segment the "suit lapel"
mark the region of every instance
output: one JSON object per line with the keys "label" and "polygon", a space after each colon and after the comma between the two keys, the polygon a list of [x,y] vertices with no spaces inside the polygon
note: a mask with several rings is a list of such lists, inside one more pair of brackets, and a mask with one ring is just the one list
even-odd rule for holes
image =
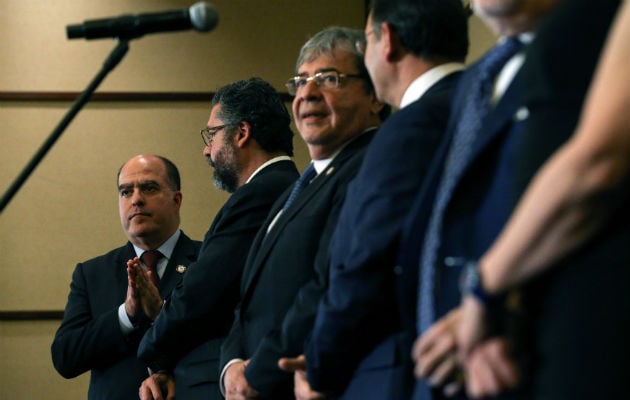
{"label": "suit lapel", "polygon": [[269,225],[275,216],[280,210],[292,188],[291,186],[285,195],[281,196],[276,204],[277,206],[270,215],[269,221],[259,233],[254,243],[256,252],[253,256],[253,263],[250,268],[246,271],[247,280],[245,284],[241,289],[244,294],[251,285],[265,261],[269,252],[272,250],[278,238],[288,223],[307,205],[310,200],[330,179],[334,171],[334,160],[327,168],[315,177],[313,181],[301,192],[293,204],[286,210],[279,217],[270,231],[266,233]]}
{"label": "suit lapel", "polygon": [[188,265],[192,263],[198,255],[193,242],[182,232],[178,241],[168,262],[165,270],[160,282],[159,287],[160,293],[163,298],[171,293],[171,292],[181,279]]}
{"label": "suit lapel", "polygon": [[[299,195],[293,204],[278,218],[273,227],[265,237],[264,232],[259,232],[255,244],[259,244],[253,256],[253,260],[248,260],[245,277],[247,277],[246,283],[241,287],[243,298],[260,272],[261,268],[264,264],[268,254],[272,249],[278,238],[286,226],[303,208],[308,206],[309,201],[329,183],[333,178],[337,170],[342,167],[346,160],[354,155],[358,148],[365,147],[365,141],[369,141],[376,130],[372,130],[361,135],[346,146],[332,161],[322,172],[317,175],[314,179]],[[273,219],[284,203],[293,186],[291,186],[276,203],[276,206],[268,219],[268,223],[264,224],[265,231]]]}
{"label": "suit lapel", "polygon": [[498,103],[485,120],[479,133],[478,140],[475,141],[476,146],[474,147],[469,161],[473,162],[478,155],[487,147],[488,143],[500,133],[504,133],[511,128],[508,126],[512,123],[519,108],[523,101],[520,80],[516,77]]}
{"label": "suit lapel", "polygon": [[[270,224],[282,207],[293,187],[293,185],[291,185],[278,197],[272,206],[262,226],[257,233],[249,249],[248,254],[243,273],[243,279],[241,279],[241,283],[240,290],[243,294],[247,285],[245,278],[247,278],[247,282],[249,282],[252,275],[250,272],[254,266],[256,256],[261,250],[263,243],[266,242],[266,233]],[[256,179],[262,174],[259,174],[253,178]],[[266,172],[264,168],[261,172]]]}
{"label": "suit lapel", "polygon": [[417,101],[423,99],[430,98],[434,94],[439,93],[446,90],[450,92],[454,86],[454,82],[458,80],[462,76],[463,72],[462,71],[458,71],[451,73],[442,78],[431,86]]}
{"label": "suit lapel", "polygon": [[494,108],[484,120],[474,144],[474,146],[468,159],[463,173],[459,175],[455,189],[451,193],[455,193],[457,186],[471,166],[493,140],[499,135],[508,133],[515,119],[515,116],[523,102],[522,95],[522,85],[519,77],[520,73],[517,73],[509,87]]}

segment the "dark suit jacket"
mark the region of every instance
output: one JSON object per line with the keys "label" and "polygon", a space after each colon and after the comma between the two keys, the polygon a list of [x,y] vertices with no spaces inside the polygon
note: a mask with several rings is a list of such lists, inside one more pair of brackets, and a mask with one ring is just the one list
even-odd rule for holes
{"label": "dark suit jacket", "polygon": [[216,216],[205,237],[197,262],[190,265],[182,281],[172,293],[155,322],[143,339],[138,350],[138,356],[154,370],[174,370],[177,399],[220,399],[218,366],[220,346],[232,325],[234,310],[239,298],[239,285],[248,249],[275,201],[300,175],[292,161],[279,161],[268,166],[255,175],[252,180],[235,191]]}
{"label": "dark suit jacket", "polygon": [[[523,106],[521,79],[517,73],[507,90],[483,122],[466,169],[457,182],[444,214],[435,275],[435,315],[437,320],[459,304],[461,299],[459,284],[462,267],[467,261],[476,261],[490,246],[506,222],[512,210],[512,203],[510,198],[515,150],[518,145],[525,125],[527,113]],[[406,328],[411,332],[416,332],[416,306],[418,298],[418,275],[420,251],[450,145],[450,140],[456,128],[466,94],[475,77],[478,63],[468,69],[460,81],[454,99],[452,117],[449,122],[448,137],[440,149],[424,186],[414,204],[404,229],[399,253],[401,300],[401,308]],[[440,394],[436,391],[433,398],[439,398]]]}
{"label": "dark suit jacket", "polygon": [[[630,266],[630,176],[626,170],[625,195],[617,195],[608,204],[611,215],[598,234],[543,273],[530,280],[522,289],[521,304],[525,310],[520,313],[527,323],[518,325],[512,338],[525,359],[525,371],[533,374],[528,393],[529,398],[569,399],[627,399],[630,374],[627,364],[630,357]],[[523,70],[527,102],[531,114],[517,159],[515,200],[526,189],[531,178],[556,150],[573,136],[581,115],[584,100],[600,59],[601,50],[607,42],[611,23],[619,11],[620,0],[606,0],[595,2],[587,0],[561,1],[538,26],[535,39],[529,47]],[[566,40],[581,44],[579,52],[566,45]],[[594,368],[582,368],[586,365],[598,366]]]}
{"label": "dark suit jacket", "polygon": [[[125,400],[137,397],[138,389],[142,381],[148,377],[147,370],[143,363],[136,358],[138,344],[145,329],[139,329],[126,336],[121,331],[118,319],[118,308],[126,299],[128,283],[126,262],[136,256],[131,242],[123,247],[113,250],[106,254],[77,265],[74,271],[64,317],[51,346],[53,364],[59,373],[66,378],[73,378],[91,369],[91,376],[88,395],[89,399]],[[162,298],[166,297],[181,279],[181,274],[176,271],[176,266],[181,265],[187,266],[195,260],[200,246],[200,242],[191,240],[182,232],[160,281],[159,288]]]}
{"label": "dark suit jacket", "polygon": [[248,383],[266,399],[293,399],[293,375],[282,371],[277,366],[278,358],[285,356],[296,356],[302,353],[305,339],[311,329],[316,307],[327,280],[328,269],[326,260],[328,253],[328,243],[345,197],[347,184],[355,176],[373,132],[367,132],[349,143],[315,179],[298,196],[294,203],[280,216],[271,230],[265,235],[267,228],[287,198],[289,191],[278,200],[254,242],[247,261],[241,288],[241,300],[231,332],[222,349],[221,360],[222,368],[230,360],[236,358],[251,359],[245,373]]}
{"label": "dark suit jacket", "polygon": [[[444,136],[450,111],[451,93],[461,73],[453,73],[437,82],[418,100],[392,115],[378,131],[368,150],[358,176],[351,182],[331,244],[331,266],[329,287],[320,303],[311,340],[306,349],[309,382],[316,390],[339,395],[347,388],[344,398],[376,399],[403,398],[405,386],[409,390],[411,376],[398,375],[397,370],[409,356],[409,345],[397,346],[398,342],[385,340],[387,336],[396,334],[400,329],[395,292],[394,270],[400,234],[404,220],[421,186],[437,148]],[[388,342],[364,361],[356,372],[357,366],[381,342]]]}

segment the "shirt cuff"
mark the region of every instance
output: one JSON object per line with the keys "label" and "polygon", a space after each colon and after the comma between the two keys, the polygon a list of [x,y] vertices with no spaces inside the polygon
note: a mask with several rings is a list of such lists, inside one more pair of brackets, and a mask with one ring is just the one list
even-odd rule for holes
{"label": "shirt cuff", "polygon": [[239,358],[235,358],[235,359],[230,360],[224,367],[221,372],[219,384],[221,393],[223,397],[227,397],[226,395],[226,391],[224,381],[224,377],[227,370],[231,365],[236,363],[239,362],[243,362],[244,360]]}
{"label": "shirt cuff", "polygon": [[136,328],[130,320],[126,312],[125,308],[125,304],[124,303],[119,306],[118,311],[118,318],[120,327],[123,334],[126,335],[136,329]]}

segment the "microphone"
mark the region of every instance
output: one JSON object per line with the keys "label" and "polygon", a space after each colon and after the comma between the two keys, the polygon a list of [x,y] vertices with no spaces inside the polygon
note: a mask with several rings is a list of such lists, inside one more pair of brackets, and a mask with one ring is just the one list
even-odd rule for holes
{"label": "microphone", "polygon": [[184,9],[133,15],[123,15],[116,17],[85,21],[83,24],[67,25],[66,30],[68,39],[84,38],[89,40],[94,39],[107,38],[136,39],[146,34],[193,29],[200,31],[210,31],[218,24],[218,14],[214,5],[201,1],[193,5],[188,9]]}

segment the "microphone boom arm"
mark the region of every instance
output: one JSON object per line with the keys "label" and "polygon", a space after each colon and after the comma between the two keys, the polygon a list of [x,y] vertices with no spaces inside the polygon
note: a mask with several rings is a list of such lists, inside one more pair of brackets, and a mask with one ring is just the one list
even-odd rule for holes
{"label": "microphone boom arm", "polygon": [[127,53],[129,48],[128,39],[119,38],[117,45],[110,53],[107,59],[104,61],[101,69],[82,93],[76,100],[71,108],[62,119],[57,126],[8,189],[5,193],[0,201],[0,213],[1,213],[51,148],[60,137],[70,123],[88,101],[94,92],[110,72],[117,66]]}

